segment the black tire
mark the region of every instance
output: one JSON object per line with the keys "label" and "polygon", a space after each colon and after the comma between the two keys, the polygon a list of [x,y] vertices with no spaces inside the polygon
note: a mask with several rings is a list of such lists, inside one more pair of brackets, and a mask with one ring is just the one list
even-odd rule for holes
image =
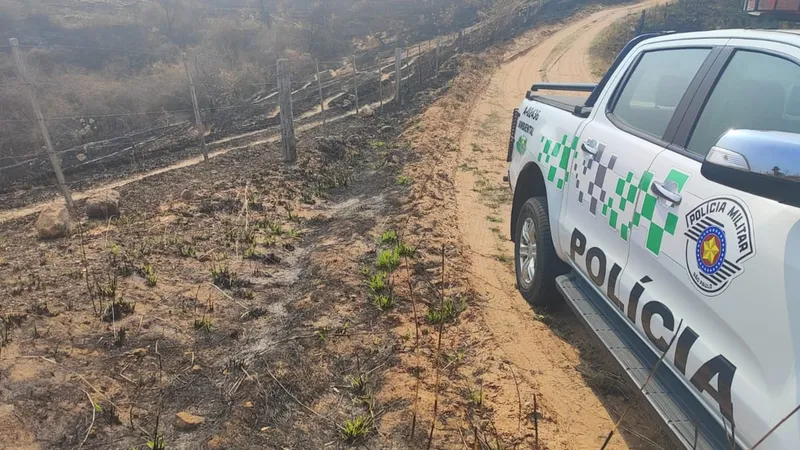
{"label": "black tire", "polygon": [[[515,269],[518,289],[527,302],[534,306],[552,306],[562,300],[556,289],[555,282],[556,277],[566,272],[566,266],[557,256],[552,240],[548,215],[547,202],[546,197],[535,197],[526,201],[521,210],[516,224],[515,237]],[[527,240],[523,234],[527,223],[534,226],[534,241],[536,245],[536,256],[532,257],[535,267],[533,276],[523,276],[522,270],[521,249]]]}

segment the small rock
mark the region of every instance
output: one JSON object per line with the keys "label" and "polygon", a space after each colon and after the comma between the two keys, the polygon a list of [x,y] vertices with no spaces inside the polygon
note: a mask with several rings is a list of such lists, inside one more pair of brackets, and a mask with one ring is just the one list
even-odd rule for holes
{"label": "small rock", "polygon": [[316,138],[315,143],[319,151],[329,158],[334,159],[342,159],[346,154],[347,144],[343,136],[339,135],[333,135],[329,136],[325,136]]}
{"label": "small rock", "polygon": [[176,428],[182,431],[189,431],[193,430],[205,422],[205,418],[201,416],[197,416],[184,411],[176,414]]}
{"label": "small rock", "polygon": [[119,216],[119,208],[120,196],[118,192],[113,190],[109,190],[94,195],[86,200],[86,216],[92,219],[107,219],[107,218]]}
{"label": "small rock", "polygon": [[252,401],[246,401],[243,406],[246,408],[253,408],[254,405]]}
{"label": "small rock", "polygon": [[360,109],[360,115],[363,117],[371,117],[375,115],[375,112],[373,108],[369,106],[365,106]]}
{"label": "small rock", "polygon": [[185,201],[189,201],[193,200],[194,196],[194,192],[192,190],[188,189],[184,189],[180,194],[180,198]]}
{"label": "small rock", "polygon": [[53,239],[67,236],[71,230],[71,221],[69,213],[64,205],[52,205],[47,207],[42,211],[37,219],[35,226],[38,235],[40,239]]}
{"label": "small rock", "polygon": [[211,450],[215,450],[220,449],[224,447],[224,441],[221,437],[217,436],[214,436],[209,440],[207,444],[209,449]]}

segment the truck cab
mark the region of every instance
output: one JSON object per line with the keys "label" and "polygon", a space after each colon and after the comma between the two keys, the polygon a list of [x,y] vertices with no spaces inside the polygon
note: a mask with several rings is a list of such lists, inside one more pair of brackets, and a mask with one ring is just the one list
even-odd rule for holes
{"label": "truck cab", "polygon": [[[800,416],[791,414],[800,404],[800,85],[800,34],[789,31],[722,30],[709,32],[639,36],[627,45],[599,84],[535,84],[514,114],[508,155],[510,184],[514,192],[511,222],[517,282],[521,294],[536,307],[549,306],[563,298],[628,374],[678,442],[687,448],[800,448]],[[541,95],[541,91],[558,91],[560,95]]]}

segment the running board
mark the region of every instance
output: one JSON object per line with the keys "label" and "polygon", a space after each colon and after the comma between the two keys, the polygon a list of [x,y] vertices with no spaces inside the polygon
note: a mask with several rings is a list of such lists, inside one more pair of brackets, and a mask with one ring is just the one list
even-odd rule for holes
{"label": "running board", "polygon": [[642,392],[642,387],[659,358],[636,334],[620,315],[602,298],[577,275],[573,273],[557,277],[556,284],[558,289],[575,313],[596,336],[613,357],[617,361],[670,431],[674,440],[689,449],[706,450],[732,450],[724,429],[704,406],[687,388],[667,366],[662,362]]}

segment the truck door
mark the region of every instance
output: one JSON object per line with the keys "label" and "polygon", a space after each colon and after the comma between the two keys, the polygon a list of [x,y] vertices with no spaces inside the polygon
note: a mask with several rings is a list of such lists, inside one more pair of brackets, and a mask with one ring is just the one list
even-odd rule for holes
{"label": "truck door", "polygon": [[620,280],[627,262],[635,206],[642,190],[650,181],[647,170],[656,157],[667,145],[664,139],[677,108],[692,82],[712,53],[713,48],[664,48],[663,42],[660,49],[656,44],[645,44],[634,50],[621,65],[601,96],[583,130],[579,130],[580,144],[574,147],[575,156],[572,161],[566,205],[561,221],[561,248],[567,249],[570,261],[605,297],[616,298],[620,296]]}
{"label": "truck door", "polygon": [[[730,129],[741,129],[800,133],[800,49],[776,42],[732,39],[702,82],[673,138],[673,144],[656,158],[650,170],[642,175],[641,191],[633,218],[629,266],[637,268],[637,276],[648,277],[647,291],[638,304],[637,319],[651,342],[662,350],[677,333],[676,346],[670,347],[666,360],[730,430],[733,423],[741,441],[749,448],[800,402],[797,374],[800,356],[800,209],[712,182],[701,174],[701,162],[720,137]],[[799,419],[795,415],[764,442],[764,448],[797,448],[800,437]],[[681,330],[674,329],[681,319],[685,322]]]}

